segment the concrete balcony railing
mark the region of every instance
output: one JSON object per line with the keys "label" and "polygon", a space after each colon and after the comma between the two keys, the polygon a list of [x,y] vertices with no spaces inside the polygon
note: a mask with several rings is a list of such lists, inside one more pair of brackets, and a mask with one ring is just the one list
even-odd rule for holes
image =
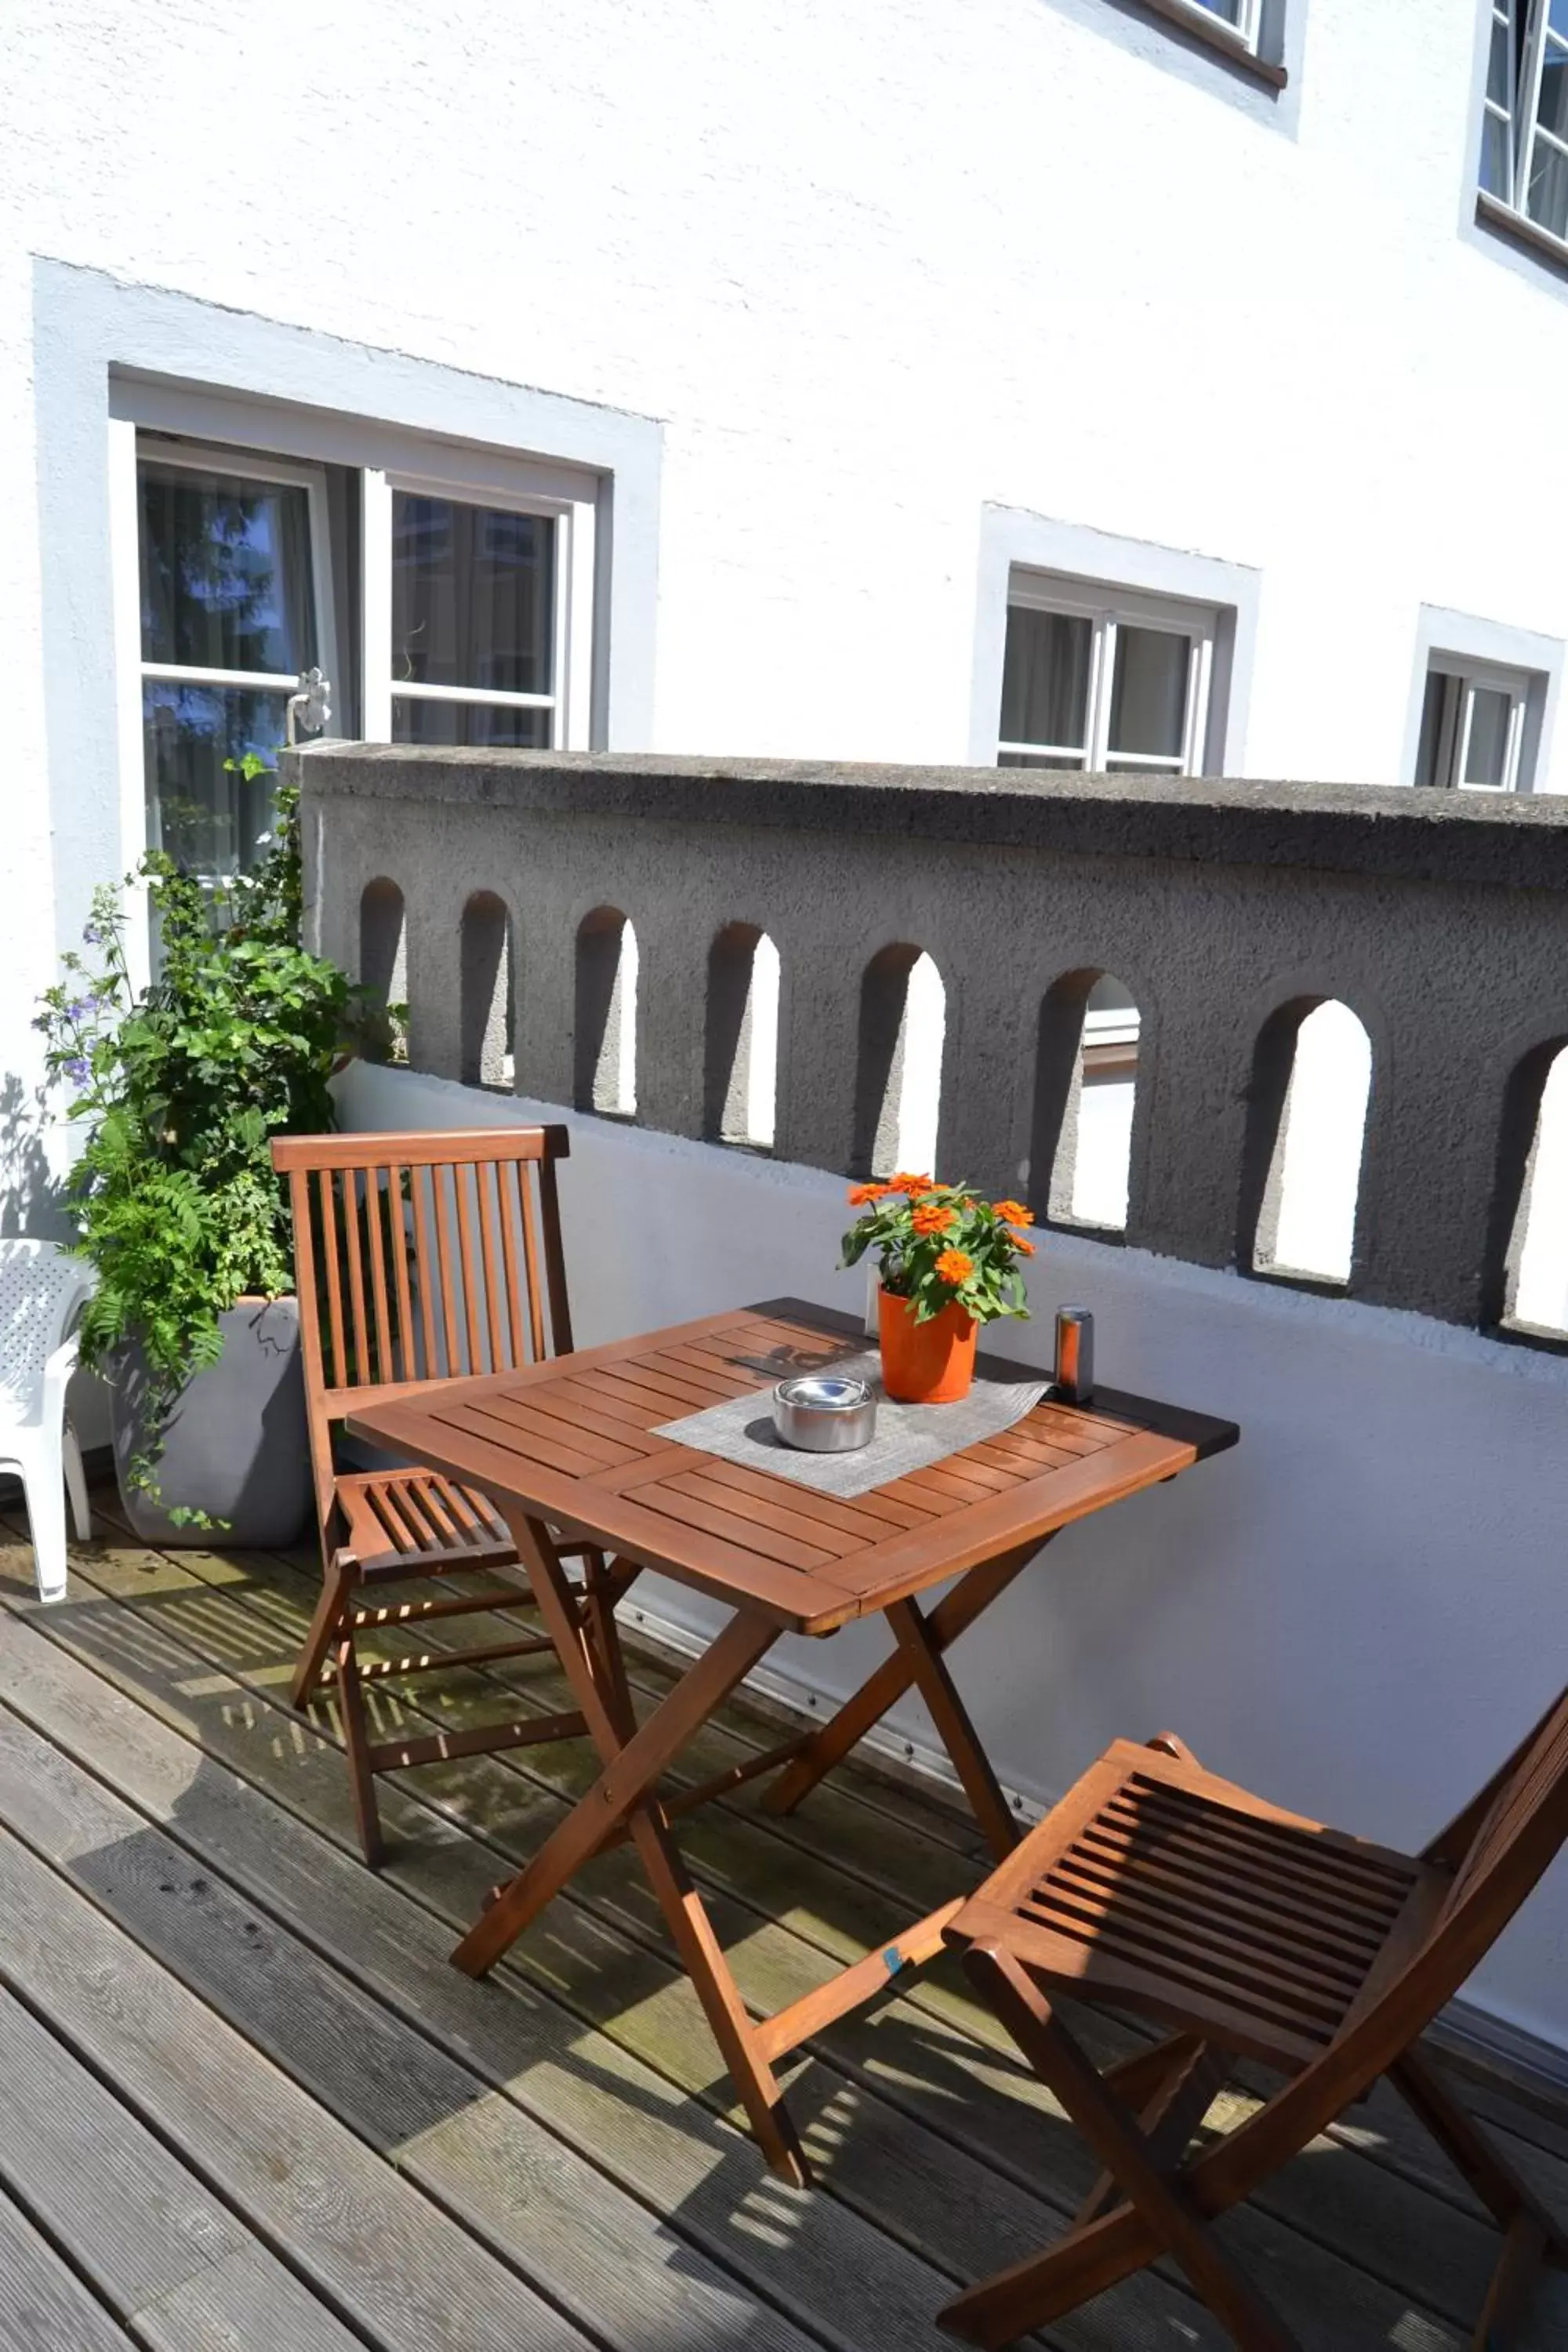
{"label": "concrete balcony railing", "polygon": [[[859,1175],[894,1164],[904,1108],[943,1173],[1027,1196],[1043,1222],[1113,1228],[1125,1185],[1125,1241],[1167,1257],[1274,1278],[1333,1279],[1352,1297],[1480,1328],[1551,1340],[1558,1312],[1518,1296],[1528,1229],[1550,1214],[1531,1186],[1544,1087],[1568,1025],[1568,801],[1124,777],[321,746],[302,757],[317,919],[325,950],[408,1000],[411,1065],[691,1138],[768,1147],[778,1160]],[[1068,1160],[1118,1077],[1131,1125],[1111,1207],[1077,1215]],[[1293,1160],[1303,1191],[1340,1186],[1349,1262],[1282,1246],[1281,1203]],[[1314,1153],[1297,1045],[1309,1014],[1331,1001],[1350,1008],[1363,1050],[1321,1068],[1312,1100],[1326,1129]],[[1106,974],[1137,1007],[1137,1052],[1094,1049],[1094,1002]]]}

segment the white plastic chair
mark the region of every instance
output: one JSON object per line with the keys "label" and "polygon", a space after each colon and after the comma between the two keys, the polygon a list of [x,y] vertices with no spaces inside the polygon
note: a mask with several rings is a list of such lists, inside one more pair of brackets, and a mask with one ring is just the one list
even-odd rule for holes
{"label": "white plastic chair", "polygon": [[78,1539],[89,1540],[91,1527],[79,1443],[66,1416],[66,1391],[77,1360],[76,1321],[95,1284],[90,1269],[47,1241],[0,1238],[0,1470],[20,1476],[26,1501],[39,1595],[44,1601],[62,1600],[67,1591],[65,1493],[68,1488]]}

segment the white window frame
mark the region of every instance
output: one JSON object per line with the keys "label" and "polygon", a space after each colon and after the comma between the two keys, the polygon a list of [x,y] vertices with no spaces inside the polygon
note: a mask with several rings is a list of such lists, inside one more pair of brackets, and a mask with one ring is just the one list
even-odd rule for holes
{"label": "white window frame", "polygon": [[[1458,720],[1448,750],[1447,782],[1439,780],[1439,787],[1497,794],[1520,793],[1525,725],[1531,690],[1541,682],[1530,672],[1435,651],[1429,658],[1426,677],[1442,676],[1458,679],[1462,691]],[[1510,712],[1503,781],[1496,785],[1464,782],[1473,722],[1475,694],[1479,690],[1505,693],[1510,701]]]}
{"label": "white window frame", "polygon": [[[507,463],[489,473],[478,455],[473,464],[412,472],[366,467],[363,473],[362,653],[363,730],[366,740],[391,741],[395,702],[400,699],[549,710],[552,714],[550,749],[591,749],[596,484],[564,468]],[[548,519],[554,529],[553,693],[544,694],[400,681],[393,677],[393,500],[395,491]]]}
{"label": "white window frame", "polygon": [[[1220,614],[1215,608],[1178,599],[1065,581],[1015,569],[1008,583],[1007,606],[1089,619],[1093,624],[1085,745],[1081,747],[1032,743],[997,737],[996,753],[1038,760],[1058,757],[1090,773],[1103,773],[1113,757],[1119,772],[1194,776],[1204,772],[1214,673],[1214,649]],[[1118,631],[1122,626],[1151,628],[1192,640],[1181,752],[1169,755],[1111,752],[1109,740]]]}
{"label": "white window frame", "polygon": [[117,557],[135,567],[130,590],[137,613],[137,681],[163,680],[256,691],[296,692],[299,675],[147,661],[141,657],[141,499],[140,467],[143,460],[197,472],[303,488],[307,491],[316,630],[315,661],[331,681],[337,678],[336,651],[326,477],[323,468],[306,462],[251,454],[246,450],[170,440],[150,433],[137,433],[135,446],[137,467],[137,531],[132,540],[116,547]]}
{"label": "white window frame", "polygon": [[1202,0],[1174,0],[1174,5],[1208,36],[1234,45],[1240,53],[1251,57],[1258,56],[1263,13],[1263,0],[1241,0],[1237,22],[1233,24],[1215,9],[1202,5]]}
{"label": "white window frame", "polygon": [[[1542,79],[1549,49],[1564,36],[1550,27],[1550,0],[1493,0],[1489,11],[1483,85],[1483,114],[1503,123],[1512,183],[1498,199],[1546,236],[1563,243],[1563,233],[1536,219],[1528,207],[1538,141],[1552,150],[1568,164],[1568,142],[1540,125],[1539,115]],[[1500,25],[1506,35],[1509,68],[1508,109],[1504,109],[1490,96],[1490,47],[1492,27]],[[1521,7],[1527,11],[1522,44],[1517,37],[1518,13]]]}

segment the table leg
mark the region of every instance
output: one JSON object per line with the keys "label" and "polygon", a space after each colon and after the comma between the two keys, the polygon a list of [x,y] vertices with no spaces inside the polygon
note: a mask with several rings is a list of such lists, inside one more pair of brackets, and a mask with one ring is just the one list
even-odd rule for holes
{"label": "table leg", "polygon": [[739,1612],[639,1728],[631,1705],[611,1604],[591,1614],[572,1592],[542,1525],[508,1512],[508,1522],[545,1622],[605,1767],[599,1780],[478,1920],[452,1954],[454,1964],[475,1977],[486,1971],[589,1857],[625,1828],[635,1845],[760,2145],[773,2169],[798,2186],[807,2186],[810,2173],[776,2076],[763,2050],[699,1893],[689,1877],[660,1806],[649,1797],[664,1770],[780,1634],[772,1622]]}
{"label": "table leg", "polygon": [[[901,1643],[853,1696],[818,1730],[763,1800],[763,1809],[777,1815],[790,1814],[818,1783],[919,1680],[909,1646]],[[972,1569],[921,1621],[930,1649],[939,1656],[1003,1592],[1044,1547],[1040,1540],[1036,1540]],[[965,1775],[968,1766],[952,1754],[952,1761],[973,1803]],[[998,1853],[1011,1850],[1012,1833]],[[983,1830],[987,1825],[977,1806]]]}
{"label": "table leg", "polygon": [[1004,1793],[946,1666],[931,1624],[912,1598],[892,1604],[885,1613],[894,1633],[980,1826],[997,1860],[1005,1859],[1017,1843],[1019,1832]]}

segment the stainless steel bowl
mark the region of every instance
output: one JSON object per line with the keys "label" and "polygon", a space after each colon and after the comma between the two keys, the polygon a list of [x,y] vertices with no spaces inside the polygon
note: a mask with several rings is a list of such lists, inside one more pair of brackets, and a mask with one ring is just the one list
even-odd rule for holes
{"label": "stainless steel bowl", "polygon": [[876,1422],[876,1400],[870,1386],[863,1380],[826,1374],[794,1377],[778,1384],[773,1391],[773,1420],[777,1433],[788,1446],[824,1454],[847,1452],[864,1447],[873,1437]]}

